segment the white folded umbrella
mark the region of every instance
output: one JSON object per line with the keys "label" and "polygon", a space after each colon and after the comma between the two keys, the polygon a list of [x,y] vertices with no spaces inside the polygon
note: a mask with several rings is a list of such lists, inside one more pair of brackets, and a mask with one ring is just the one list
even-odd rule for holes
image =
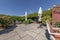
{"label": "white folded umbrella", "polygon": [[27,12],[25,12],[25,19],[27,22]]}
{"label": "white folded umbrella", "polygon": [[38,13],[39,18],[38,21],[41,21],[42,13],[42,8],[40,6]]}

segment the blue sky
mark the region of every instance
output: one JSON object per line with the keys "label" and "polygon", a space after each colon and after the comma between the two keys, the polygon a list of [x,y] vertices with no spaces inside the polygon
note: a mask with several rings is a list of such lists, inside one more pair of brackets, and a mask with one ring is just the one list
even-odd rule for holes
{"label": "blue sky", "polygon": [[24,15],[24,12],[27,11],[28,13],[37,12],[38,12],[39,7],[41,6],[43,10],[47,10],[47,9],[52,7],[54,5],[60,5],[60,0],[0,0],[0,14],[15,15],[20,16],[20,15]]}

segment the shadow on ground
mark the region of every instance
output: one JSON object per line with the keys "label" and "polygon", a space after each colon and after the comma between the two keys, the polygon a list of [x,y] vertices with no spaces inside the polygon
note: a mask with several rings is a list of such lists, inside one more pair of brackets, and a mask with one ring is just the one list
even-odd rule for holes
{"label": "shadow on ground", "polygon": [[51,40],[47,29],[45,34],[47,39],[50,40]]}
{"label": "shadow on ground", "polygon": [[17,26],[18,25],[14,25],[9,28],[7,29],[0,30],[0,35],[3,34],[8,33],[14,30]]}

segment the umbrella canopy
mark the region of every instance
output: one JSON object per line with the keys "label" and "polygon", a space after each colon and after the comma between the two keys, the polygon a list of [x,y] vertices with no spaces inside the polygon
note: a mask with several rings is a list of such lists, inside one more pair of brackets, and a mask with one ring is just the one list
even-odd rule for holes
{"label": "umbrella canopy", "polygon": [[40,6],[38,13],[39,14],[37,15],[42,14],[42,8]]}
{"label": "umbrella canopy", "polygon": [[50,8],[47,9],[50,10]]}
{"label": "umbrella canopy", "polygon": [[27,22],[27,10],[25,13],[25,19]]}
{"label": "umbrella canopy", "polygon": [[38,21],[41,21],[42,12],[42,8],[40,6],[38,13],[39,18]]}
{"label": "umbrella canopy", "polygon": [[25,12],[25,16],[27,16],[27,12]]}

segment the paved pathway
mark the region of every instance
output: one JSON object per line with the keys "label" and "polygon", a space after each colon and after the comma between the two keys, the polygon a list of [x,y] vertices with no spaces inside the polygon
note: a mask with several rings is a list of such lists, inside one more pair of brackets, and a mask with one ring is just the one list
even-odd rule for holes
{"label": "paved pathway", "polygon": [[34,24],[25,25],[21,24],[17,26],[19,27],[17,27],[12,31],[11,32],[0,35],[0,40],[47,40],[46,36],[45,35],[45,29],[44,28],[42,29],[43,28],[38,28],[39,24],[36,24],[32,23]]}

